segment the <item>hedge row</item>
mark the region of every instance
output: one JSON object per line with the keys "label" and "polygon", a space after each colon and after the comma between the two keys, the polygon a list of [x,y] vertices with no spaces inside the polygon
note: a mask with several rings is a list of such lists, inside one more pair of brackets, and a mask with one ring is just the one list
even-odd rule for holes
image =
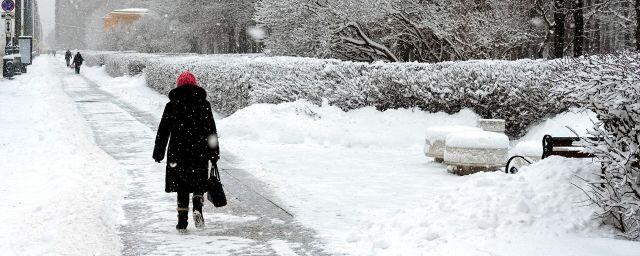
{"label": "hedge row", "polygon": [[447,62],[435,64],[413,63],[362,63],[320,59],[285,57],[267,57],[256,55],[166,56],[135,54],[108,54],[104,56],[107,71],[113,75],[122,75],[126,69],[131,75],[132,66],[142,63],[148,86],[167,94],[175,85],[176,78],[183,70],[191,70],[199,79],[201,86],[207,90],[214,109],[223,114],[230,114],[253,103],[278,103],[304,99],[319,104],[326,98],[331,104],[347,110],[371,105],[381,110],[393,108],[418,108],[432,112],[442,111],[452,113],[464,108],[472,108],[484,118],[502,118],[507,120],[507,133],[514,138],[523,135],[527,127],[538,122],[546,117],[566,110],[568,106],[563,99],[553,96],[549,77],[556,67],[552,62],[526,60],[516,61],[483,61]]}

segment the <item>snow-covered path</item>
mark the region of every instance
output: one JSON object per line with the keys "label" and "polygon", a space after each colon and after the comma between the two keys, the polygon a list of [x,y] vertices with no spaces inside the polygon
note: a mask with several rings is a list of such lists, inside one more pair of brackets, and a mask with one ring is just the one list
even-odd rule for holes
{"label": "snow-covered path", "polygon": [[0,159],[0,255],[118,255],[122,248],[117,232],[117,227],[121,215],[120,204],[124,189],[124,178],[116,161],[94,144],[89,131],[71,100],[62,89],[60,77],[56,72],[52,60],[44,57],[37,59],[27,73],[10,80],[0,81]]}
{"label": "snow-covered path", "polygon": [[[0,216],[0,251],[9,255],[409,255],[605,255],[636,256],[640,243],[615,239],[615,233],[593,219],[593,208],[584,205],[585,196],[575,185],[580,183],[578,176],[589,175],[597,166],[587,160],[551,158],[522,169],[518,174],[484,173],[461,177],[447,173],[444,166],[425,159],[421,152],[424,128],[434,125],[474,124],[478,116],[469,110],[453,115],[402,109],[383,112],[368,108],[346,112],[331,106],[318,106],[302,101],[290,103],[252,105],[218,122],[223,152],[220,166],[230,206],[215,210],[209,203],[205,208],[206,230],[198,231],[191,227],[187,235],[175,233],[175,195],[164,193],[164,165],[153,163],[150,157],[157,125],[166,97],[146,87],[143,76],[111,78],[106,75],[103,68],[87,68],[80,77],[64,67],[61,61],[48,56],[37,58],[30,71],[14,80],[0,82],[0,156],[6,156],[0,163],[0,210],[7,213]],[[525,139],[539,141],[540,135],[556,132],[568,124],[590,127],[591,121],[578,113],[553,118],[531,130]]]}
{"label": "snow-covered path", "polygon": [[93,132],[96,144],[113,157],[128,175],[127,192],[124,204],[125,221],[120,228],[125,255],[303,255],[322,255],[321,245],[315,241],[313,232],[298,225],[293,217],[273,203],[274,199],[261,183],[242,170],[235,167],[235,159],[229,152],[223,151],[220,167],[222,171],[224,184],[230,201],[227,207],[220,209],[215,209],[208,203],[205,208],[205,219],[209,228],[198,232],[190,226],[189,234],[183,235],[177,234],[174,228],[176,222],[175,201],[175,194],[164,194],[164,166],[154,163],[150,157],[158,121],[156,115],[142,111],[131,105],[100,89],[99,86],[83,77],[75,75],[61,65],[51,59],[51,65],[57,65],[64,89],[75,102],[78,109]]}

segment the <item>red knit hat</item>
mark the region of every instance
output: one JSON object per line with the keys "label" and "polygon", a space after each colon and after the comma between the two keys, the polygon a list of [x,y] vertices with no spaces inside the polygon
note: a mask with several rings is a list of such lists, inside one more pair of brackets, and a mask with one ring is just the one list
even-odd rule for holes
{"label": "red knit hat", "polygon": [[190,85],[197,86],[197,80],[195,76],[190,72],[189,71],[185,71],[178,77],[177,82],[177,87],[180,87],[184,85]]}

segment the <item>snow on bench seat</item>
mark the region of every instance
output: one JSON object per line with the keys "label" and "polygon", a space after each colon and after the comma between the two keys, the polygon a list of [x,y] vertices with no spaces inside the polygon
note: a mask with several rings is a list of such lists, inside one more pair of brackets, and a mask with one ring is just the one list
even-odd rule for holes
{"label": "snow on bench seat", "polygon": [[504,165],[507,159],[509,140],[505,134],[493,132],[481,131],[470,131],[449,134],[446,138],[444,158],[444,162],[448,165],[449,170],[459,175],[465,175],[481,171],[495,171]]}
{"label": "snow on bench seat", "polygon": [[542,156],[543,152],[542,143],[539,141],[522,141],[518,143],[510,150],[509,156],[513,156],[517,155],[521,156],[525,156],[534,160],[540,160]]}
{"label": "snow on bench seat", "polygon": [[466,126],[436,126],[426,129],[424,152],[426,156],[434,158],[436,162],[443,162],[444,159],[445,143],[446,136],[452,133],[468,132],[473,131],[481,131],[481,129],[476,127]]}

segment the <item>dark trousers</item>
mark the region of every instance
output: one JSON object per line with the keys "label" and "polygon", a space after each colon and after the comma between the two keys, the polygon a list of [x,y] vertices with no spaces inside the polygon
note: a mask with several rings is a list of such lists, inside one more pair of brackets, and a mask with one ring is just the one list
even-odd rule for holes
{"label": "dark trousers", "polygon": [[69,67],[70,63],[70,59],[66,59],[66,66]]}
{"label": "dark trousers", "polygon": [[[190,193],[186,192],[178,192],[177,195],[177,204],[178,208],[184,208],[188,209],[189,205],[189,197]],[[195,192],[197,193],[193,193],[194,200],[193,201],[193,209],[202,212],[203,203],[204,197],[203,199],[204,192]]]}
{"label": "dark trousers", "polygon": [[77,74],[81,73],[80,72],[80,65],[76,65],[75,68],[76,75]]}

